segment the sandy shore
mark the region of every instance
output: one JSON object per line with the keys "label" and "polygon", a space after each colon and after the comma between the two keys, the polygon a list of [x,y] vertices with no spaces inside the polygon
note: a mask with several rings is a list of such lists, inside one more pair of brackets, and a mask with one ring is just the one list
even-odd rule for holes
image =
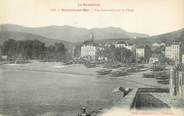
{"label": "sandy shore", "polygon": [[[155,78],[143,78],[143,73],[148,72],[150,70],[138,72],[133,72],[125,76],[115,77],[111,77],[108,75],[104,76],[104,79],[99,78],[91,78],[96,77],[97,74],[96,71],[103,67],[87,68],[81,64],[63,65],[62,63],[48,62],[39,62],[35,61],[30,63],[24,64],[12,64],[0,65],[0,77],[1,75],[1,70],[5,70],[4,75],[2,82],[7,87],[2,87],[2,92],[5,91],[4,95],[7,94],[6,99],[8,103],[12,102],[17,102],[18,106],[23,101],[29,104],[26,109],[30,108],[32,103],[48,103],[49,100],[51,109],[47,108],[47,106],[42,106],[41,110],[48,110],[45,115],[50,115],[49,111],[53,112],[57,109],[67,108],[65,116],[70,116],[66,114],[75,114],[76,111],[73,111],[74,107],[70,108],[70,104],[72,106],[76,105],[80,101],[86,100],[86,103],[93,103],[94,100],[95,107],[99,102],[100,104],[99,100],[101,100],[103,104],[104,99],[109,100],[111,99],[111,92],[115,87],[119,86],[123,86],[132,88],[151,87],[165,87],[169,85],[162,85],[158,83]],[[54,72],[52,73],[41,73],[43,72]],[[40,107],[36,107],[33,105],[37,110]],[[72,90],[71,94],[68,90]],[[69,106],[61,106],[64,104]],[[70,76],[71,73],[75,76]],[[0,99],[0,104],[3,100]],[[30,72],[32,71],[39,71],[37,72]],[[20,110],[23,111],[24,107]],[[13,71],[17,69],[19,71]],[[65,72],[67,74],[61,74]],[[13,69],[12,73],[8,73],[12,71]],[[87,77],[92,77],[90,78],[85,78]],[[16,90],[18,92],[13,92]],[[31,94],[31,98],[30,96],[29,92]],[[74,77],[76,78],[69,78]],[[3,86],[3,84],[0,85]],[[98,91],[95,90],[98,89]]]}
{"label": "sandy shore", "polygon": [[66,73],[72,74],[87,75],[91,76],[96,75],[96,71],[99,70],[100,67],[92,68],[87,68],[83,65],[82,64],[78,64],[64,65],[63,63],[55,62],[30,62],[32,63],[22,64],[5,64],[0,66],[1,69],[8,70],[23,70],[32,71],[49,72]]}
{"label": "sandy shore", "polygon": [[[102,67],[100,66],[93,68],[87,68],[82,64],[78,64],[64,65],[63,63],[55,62],[44,62],[32,61],[31,63],[23,64],[10,64],[0,65],[0,69],[7,70],[19,70],[44,72],[62,73],[68,74],[79,75],[85,75],[89,77],[90,76],[95,76],[96,78],[97,74],[96,71],[100,69],[102,69]],[[141,84],[145,86],[146,87],[168,87],[168,85],[158,84],[155,78],[141,78],[143,77],[143,73],[147,73],[151,71],[147,70],[144,70],[146,71],[137,72],[133,72],[125,76],[115,77],[110,77],[109,75],[105,75],[105,76],[100,75],[100,78],[106,78],[108,77],[110,79],[117,79],[126,81],[135,83],[136,84]]]}

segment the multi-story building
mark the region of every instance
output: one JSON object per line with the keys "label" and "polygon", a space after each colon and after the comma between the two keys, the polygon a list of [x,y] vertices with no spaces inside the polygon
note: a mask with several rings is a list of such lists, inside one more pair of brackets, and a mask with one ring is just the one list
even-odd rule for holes
{"label": "multi-story building", "polygon": [[92,45],[88,44],[90,45],[83,45],[81,48],[81,57],[86,58],[91,60],[95,60],[96,56],[97,48],[96,46],[91,44]]}
{"label": "multi-story building", "polygon": [[175,62],[176,63],[180,63],[182,59],[181,52],[182,52],[181,49],[181,44],[179,43],[174,43],[169,46],[166,46],[165,49],[165,57],[166,57]]}
{"label": "multi-story building", "polygon": [[101,51],[105,50],[103,49],[105,48],[95,44],[89,44],[87,45],[83,45],[81,48],[81,57],[86,59],[89,60],[94,60],[92,61],[97,60],[105,60],[105,56],[104,58],[103,54],[101,54]]}
{"label": "multi-story building", "polygon": [[103,49],[104,51],[104,45],[103,47],[102,43],[97,44],[97,43],[94,42],[94,36],[92,33],[90,36],[90,40],[84,41],[82,46],[81,47],[81,51],[80,49],[81,54],[80,56],[85,59],[88,60],[94,60],[92,61],[99,60],[104,60],[105,58],[102,53]]}
{"label": "multi-story building", "polygon": [[145,49],[143,48],[136,48],[136,58],[142,58],[140,57],[144,58],[145,54]]}

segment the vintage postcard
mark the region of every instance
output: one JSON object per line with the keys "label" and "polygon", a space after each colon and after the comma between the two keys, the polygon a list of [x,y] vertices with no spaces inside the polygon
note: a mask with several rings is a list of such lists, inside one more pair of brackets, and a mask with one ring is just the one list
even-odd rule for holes
{"label": "vintage postcard", "polygon": [[184,0],[0,0],[0,116],[156,116],[184,116]]}

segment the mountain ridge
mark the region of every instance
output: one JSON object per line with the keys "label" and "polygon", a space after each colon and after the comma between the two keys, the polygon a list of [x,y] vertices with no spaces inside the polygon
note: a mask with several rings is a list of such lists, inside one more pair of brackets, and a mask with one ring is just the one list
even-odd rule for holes
{"label": "mountain ridge", "polygon": [[72,47],[74,44],[74,43],[69,42],[61,40],[50,39],[42,36],[29,33],[22,32],[6,31],[0,31],[0,45],[2,45],[4,41],[7,41],[8,39],[21,40],[38,40],[45,43],[46,46],[53,45],[53,44],[61,42],[68,48]]}
{"label": "mountain ridge", "polygon": [[62,40],[72,42],[77,42],[84,41],[90,39],[90,35],[92,32],[96,40],[99,40],[117,38],[128,39],[126,38],[134,39],[135,36],[142,37],[148,37],[148,35],[144,34],[143,34],[128,32],[118,27],[110,27],[100,28],[96,28],[86,29],[88,28],[75,27],[67,25],[61,26],[51,25],[53,26],[37,27],[27,27],[18,25],[10,24],[4,24],[0,25],[0,31],[10,31],[23,32],[30,33],[43,36],[51,39]]}
{"label": "mountain ridge", "polygon": [[[100,42],[117,41],[126,40],[130,40],[130,42],[139,45],[143,45],[147,44],[150,45],[157,42],[157,43],[169,41],[180,41],[184,43],[184,28],[175,31],[157,35],[151,36],[144,34],[136,33],[132,32],[128,32],[118,27],[114,27],[94,28],[88,29],[84,28],[80,28],[67,25],[62,26],[58,26],[54,25],[45,27],[38,27],[34,28],[30,27],[26,27],[18,25],[6,24],[2,24],[4,25],[0,25],[0,39],[4,41],[5,39],[3,36],[3,34],[7,36],[9,32],[10,36],[11,35],[15,34],[16,38],[17,39],[18,39],[16,35],[18,34],[20,36],[25,39],[29,38],[30,39],[38,38],[39,40],[39,37],[42,42],[44,42],[48,45],[53,44],[56,42],[62,42],[69,46],[69,48],[74,45],[79,44],[86,40],[90,40],[90,35],[93,34],[94,36],[95,41]],[[31,38],[31,33],[33,37]],[[11,39],[9,36],[7,38]]]}

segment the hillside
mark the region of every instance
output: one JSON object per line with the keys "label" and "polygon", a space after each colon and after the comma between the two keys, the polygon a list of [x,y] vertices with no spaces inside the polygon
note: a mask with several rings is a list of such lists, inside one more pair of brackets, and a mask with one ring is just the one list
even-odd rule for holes
{"label": "hillside", "polygon": [[175,31],[171,32],[158,35],[154,36],[152,36],[145,38],[141,38],[133,39],[130,41],[138,46],[147,45],[145,44],[150,45],[157,42],[158,43],[164,42],[165,43],[174,41],[178,41],[184,43],[184,29],[182,29]]}
{"label": "hillside", "polygon": [[38,35],[27,33],[23,32],[19,32],[5,31],[0,31],[0,44],[1,44],[5,41],[9,39],[20,40],[34,40],[36,39],[40,41],[45,43],[47,45],[51,45],[57,42],[61,42],[65,44],[67,48],[68,47],[71,47],[72,45],[72,43],[66,42],[61,40],[49,39],[45,37]]}
{"label": "hillside", "polygon": [[[158,42],[174,41],[173,40],[184,42],[184,29],[182,29],[172,32],[158,35],[154,36],[149,36],[145,34],[128,32],[117,27],[97,28],[88,29],[84,28],[80,28],[69,26],[57,26],[37,27],[25,27],[17,25],[7,24],[3,24],[5,25],[0,25],[0,39],[2,40],[0,43],[3,41],[8,39],[14,37],[17,39],[38,39],[41,41],[45,42],[47,45],[52,44],[56,42],[62,42],[66,44],[70,47],[69,48],[74,45],[75,42],[77,44],[89,39],[92,32],[96,42],[112,42],[120,40],[127,40],[127,38],[130,42],[135,44],[139,46],[147,44],[150,45],[153,43]],[[72,41],[72,45],[71,44]]]}
{"label": "hillside", "polygon": [[126,32],[120,28],[115,27],[99,28],[85,29],[87,28],[80,28],[69,26],[56,26],[38,27],[25,27],[17,25],[7,24],[3,24],[5,25],[0,25],[0,31],[7,31],[24,32],[39,35],[44,37],[52,39],[61,40],[72,42],[78,42],[90,39],[90,34],[93,33],[95,40],[113,39],[122,38],[120,39],[131,38],[133,39],[135,36],[140,37],[148,37],[148,35],[143,34]]}
{"label": "hillside", "polygon": [[159,42],[174,41],[179,41],[184,43],[184,29],[182,29],[168,33],[158,35],[154,36],[153,36],[149,38],[151,42]]}

